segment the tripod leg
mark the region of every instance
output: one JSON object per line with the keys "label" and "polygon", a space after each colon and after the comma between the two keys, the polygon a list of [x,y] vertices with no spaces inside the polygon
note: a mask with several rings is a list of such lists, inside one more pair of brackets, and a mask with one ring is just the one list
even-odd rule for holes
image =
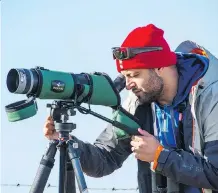
{"label": "tripod leg", "polygon": [[51,171],[51,170],[53,167],[55,159],[54,159],[57,149],[56,147],[58,143],[58,141],[53,141],[49,142],[49,145],[46,151],[41,160],[39,167],[37,171],[37,173],[34,179],[34,181],[31,187],[31,189],[29,193],[43,193],[44,189]]}
{"label": "tripod leg", "polygon": [[70,159],[72,163],[75,174],[77,181],[80,192],[81,193],[88,193],[88,189],[86,183],[83,173],[79,159],[79,158],[76,151],[75,150],[73,146],[73,141],[69,141],[67,142],[68,146],[68,151]]}
{"label": "tripod leg", "polygon": [[166,193],[167,191],[167,178],[166,177],[156,173],[156,184],[158,192],[162,193]]}
{"label": "tripod leg", "polygon": [[60,155],[59,176],[59,193],[65,193],[66,191],[65,178],[66,180],[66,166],[67,154],[66,143],[63,143],[65,142],[60,141],[58,146],[60,151]]}
{"label": "tripod leg", "polygon": [[70,160],[69,159],[69,155],[68,158],[69,161],[67,162],[67,176],[66,189],[66,193],[76,193],[75,177],[75,176],[72,164]]}

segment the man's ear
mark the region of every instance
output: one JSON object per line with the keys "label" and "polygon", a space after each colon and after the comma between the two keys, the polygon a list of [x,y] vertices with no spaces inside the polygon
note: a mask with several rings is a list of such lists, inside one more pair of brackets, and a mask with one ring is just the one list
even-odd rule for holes
{"label": "man's ear", "polygon": [[162,68],[154,68],[154,71],[158,74],[156,75],[161,76],[162,72],[164,68],[165,67],[160,67]]}

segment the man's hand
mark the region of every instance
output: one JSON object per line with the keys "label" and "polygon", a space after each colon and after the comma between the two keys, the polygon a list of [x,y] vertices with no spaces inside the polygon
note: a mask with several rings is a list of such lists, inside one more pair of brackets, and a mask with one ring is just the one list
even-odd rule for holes
{"label": "man's hand", "polygon": [[59,133],[55,130],[54,125],[54,123],[51,117],[48,117],[46,121],[43,129],[44,135],[44,136],[50,140],[58,139],[59,135]]}
{"label": "man's hand", "polygon": [[151,135],[147,132],[139,128],[138,130],[141,135],[142,133],[142,136],[133,136],[131,142],[132,148],[131,148],[134,153],[136,158],[142,161],[150,162],[154,161],[155,157],[155,154],[157,149],[160,144],[158,140],[152,135]]}

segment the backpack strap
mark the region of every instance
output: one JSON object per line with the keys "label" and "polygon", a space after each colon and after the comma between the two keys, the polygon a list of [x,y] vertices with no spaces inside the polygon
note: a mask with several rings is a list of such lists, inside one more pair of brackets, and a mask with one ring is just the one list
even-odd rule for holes
{"label": "backpack strap", "polygon": [[177,109],[179,113],[178,131],[177,136],[176,134],[177,147],[183,149],[185,148],[184,135],[183,120],[183,113],[187,106],[187,98],[186,100],[179,104],[177,108]]}

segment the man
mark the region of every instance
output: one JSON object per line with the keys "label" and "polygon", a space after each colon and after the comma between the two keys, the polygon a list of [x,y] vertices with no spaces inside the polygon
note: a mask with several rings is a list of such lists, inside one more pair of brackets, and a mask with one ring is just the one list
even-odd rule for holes
{"label": "man", "polygon": [[[138,160],[138,179],[140,192],[149,192],[156,191],[157,181],[151,179],[151,174],[153,179],[159,175],[167,177],[168,192],[183,192],[187,193],[208,192],[218,192],[218,121],[217,117],[218,111],[218,79],[216,75],[217,67],[217,59],[211,57],[207,58],[198,54],[206,55],[202,49],[194,49],[187,51],[198,53],[196,54],[185,54],[172,52],[163,36],[164,31],[151,24],[144,27],[140,27],[133,30],[127,37],[119,48],[113,48],[114,59],[116,59],[117,70],[125,76],[126,80],[126,88],[135,94],[127,102],[127,110],[133,114],[140,120],[143,127],[139,130],[140,136],[133,136],[131,142],[129,138],[125,139],[118,139],[113,129],[107,128],[96,141],[95,145],[85,144],[78,140],[81,147],[82,162],[85,157],[87,152],[93,152],[91,158],[91,163],[82,164],[84,171],[90,175],[99,177],[110,173],[121,166],[132,150]],[[48,121],[44,134],[49,136],[48,131],[51,123]],[[180,49],[184,49],[184,45],[180,45]]]}

